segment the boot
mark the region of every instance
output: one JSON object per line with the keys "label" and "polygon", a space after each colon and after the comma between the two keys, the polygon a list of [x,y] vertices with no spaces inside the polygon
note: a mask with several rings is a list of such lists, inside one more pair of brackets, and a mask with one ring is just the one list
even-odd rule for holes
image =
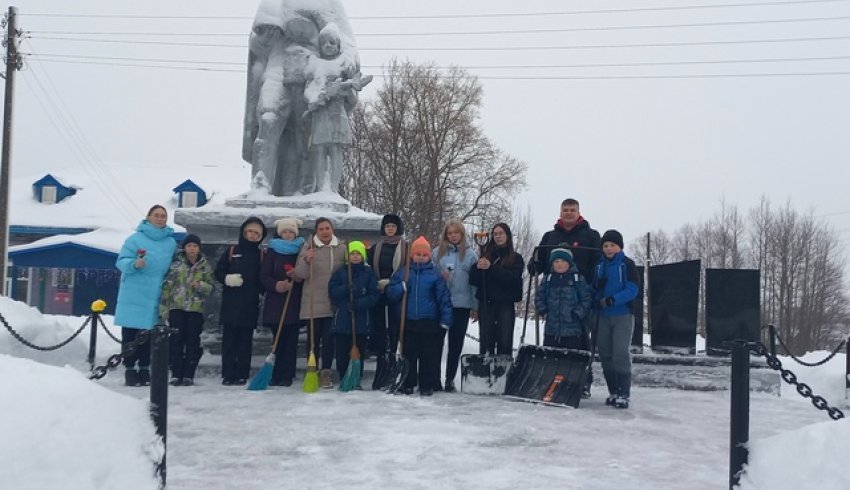
{"label": "boot", "polygon": [[150,386],[150,373],[149,369],[143,368],[139,370],[139,384],[136,386]]}
{"label": "boot", "polygon": [[330,389],[334,387],[333,381],[333,377],[331,369],[323,369],[319,371],[320,383],[320,387],[324,389]]}
{"label": "boot", "polygon": [[180,386],[184,383],[183,382],[182,378],[178,377],[172,377],[168,383],[172,386]]}
{"label": "boot", "polygon": [[194,384],[194,379],[192,378],[183,378],[182,381],[182,385],[185,386],[193,386]]}
{"label": "boot", "polygon": [[444,389],[446,393],[454,393],[457,391],[453,382],[454,381],[447,380],[445,383],[445,387]]}
{"label": "boot", "polygon": [[618,396],[615,401],[614,403],[614,407],[620,409],[628,409],[629,407],[629,398],[620,396]]}
{"label": "boot", "polygon": [[125,386],[139,386],[139,375],[137,370],[133,369],[125,369]]}

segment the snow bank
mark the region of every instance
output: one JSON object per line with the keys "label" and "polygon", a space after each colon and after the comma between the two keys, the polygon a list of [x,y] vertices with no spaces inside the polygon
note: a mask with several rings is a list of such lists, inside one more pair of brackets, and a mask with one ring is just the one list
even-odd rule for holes
{"label": "snow bank", "polygon": [[844,470],[847,457],[850,452],[850,420],[844,419],[839,421],[828,421],[811,425],[766,438],[750,442],[750,459],[739,486],[740,490],[755,489],[793,489],[816,488],[823,490],[845,490],[850,488],[850,473]]}
{"label": "snow bank", "polygon": [[154,474],[154,466],[163,451],[150,420],[146,402],[113,392],[90,381],[81,373],[73,369],[49,366],[0,354],[0,399],[4,400],[3,415],[0,419],[0,480],[3,488],[20,490],[31,489],[116,489],[137,490],[158,488],[158,480]]}
{"label": "snow bank", "polygon": [[[0,297],[0,312],[11,327],[26,340],[33,344],[45,347],[55,345],[69,338],[85,320],[85,318],[66,317],[75,321],[76,325],[72,327],[70,322],[66,322],[44,316],[35,308],[6,297]],[[0,354],[5,354],[21,358],[28,358],[46,364],[61,366],[68,364],[77,364],[87,358],[87,342],[89,334],[88,327],[73,341],[67,345],[54,351],[38,351],[26,346],[13,337],[4,326],[0,326]]]}

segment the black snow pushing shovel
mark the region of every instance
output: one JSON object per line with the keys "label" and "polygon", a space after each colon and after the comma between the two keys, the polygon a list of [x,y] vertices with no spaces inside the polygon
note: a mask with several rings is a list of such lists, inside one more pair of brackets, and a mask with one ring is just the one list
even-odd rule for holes
{"label": "black snow pushing shovel", "polygon": [[[501,395],[505,393],[507,375],[513,363],[513,358],[509,355],[496,355],[489,352],[485,354],[470,354],[462,355],[460,359],[461,377],[461,392],[466,394],[483,395]],[[489,240],[489,234],[485,232],[475,232],[474,239],[479,248],[481,256],[483,256],[484,247]],[[486,271],[482,272],[481,294],[483,303],[487,303]]]}
{"label": "black snow pushing shovel", "polygon": [[581,393],[586,382],[592,357],[591,351],[539,346],[539,324],[536,318],[535,345],[524,345],[530,302],[531,281],[529,281],[528,292],[526,300],[526,311],[520,347],[516,358],[507,376],[505,395],[512,399],[531,402],[572,407],[577,408],[581,399]]}

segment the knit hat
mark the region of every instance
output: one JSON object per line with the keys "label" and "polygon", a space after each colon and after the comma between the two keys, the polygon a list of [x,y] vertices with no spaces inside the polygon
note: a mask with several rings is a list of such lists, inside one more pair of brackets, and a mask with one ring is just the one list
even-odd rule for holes
{"label": "knit hat", "polygon": [[200,248],[201,246],[201,240],[197,235],[193,234],[187,234],[181,243],[181,248],[185,249],[186,245],[192,243],[197,244]]}
{"label": "knit hat", "polygon": [[411,245],[411,255],[414,255],[418,253],[424,253],[430,257],[431,253],[431,247],[427,239],[423,236],[419,236]]}
{"label": "knit hat", "polygon": [[364,243],[360,241],[351,241],[348,245],[348,253],[350,254],[355,252],[359,253],[364,260],[366,259],[366,248]]}
{"label": "knit hat", "polygon": [[568,249],[562,248],[554,248],[550,254],[549,261],[550,259],[550,264],[557,259],[561,259],[567,261],[571,266],[575,265],[572,253]]}
{"label": "knit hat", "polygon": [[304,223],[300,219],[291,217],[285,217],[278,220],[274,222],[278,236],[282,236],[282,233],[287,230],[293,231],[297,237],[299,231],[298,226]]}
{"label": "knit hat", "polygon": [[404,234],[404,230],[403,223],[401,219],[398,215],[392,214],[387,214],[382,217],[380,232],[383,237],[385,234],[384,228],[386,224],[391,223],[397,226],[396,236],[400,236]]}
{"label": "knit hat", "polygon": [[616,244],[622,249],[624,248],[624,244],[622,234],[616,230],[611,229],[606,231],[603,235],[601,241],[603,245],[606,242],[611,242]]}

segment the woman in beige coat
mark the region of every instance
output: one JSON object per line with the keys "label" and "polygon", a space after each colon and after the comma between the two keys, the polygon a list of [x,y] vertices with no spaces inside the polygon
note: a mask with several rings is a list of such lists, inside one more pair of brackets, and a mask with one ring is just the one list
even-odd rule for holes
{"label": "woman in beige coat", "polygon": [[312,329],[308,325],[309,339],[314,353],[321,355],[320,384],[322,388],[333,388],[331,367],[334,357],[333,333],[332,328],[333,311],[329,295],[328,284],[333,272],[345,265],[346,245],[335,236],[333,226],[328,218],[318,218],[315,223],[314,235],[302,247],[293,274],[304,281],[301,304],[301,320],[312,320]]}

